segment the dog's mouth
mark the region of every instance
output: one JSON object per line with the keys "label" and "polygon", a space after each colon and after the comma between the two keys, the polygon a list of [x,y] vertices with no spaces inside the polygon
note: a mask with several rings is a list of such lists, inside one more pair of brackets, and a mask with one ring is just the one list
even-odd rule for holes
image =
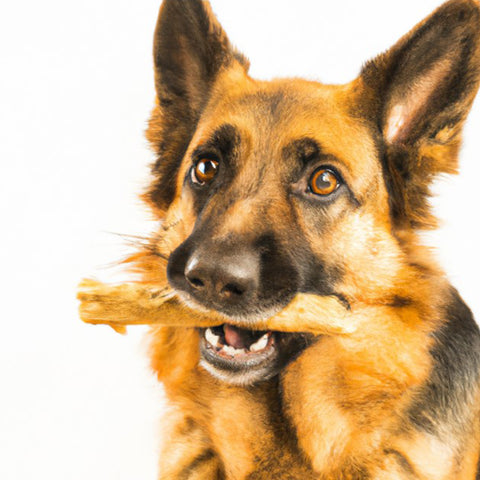
{"label": "dog's mouth", "polygon": [[297,357],[300,352],[311,342],[311,336],[304,334],[293,334],[271,331],[258,331],[245,329],[226,323],[220,326],[200,330],[201,365],[214,376],[229,383],[244,385],[249,385],[272,378],[290,361]]}
{"label": "dog's mouth", "polygon": [[252,331],[244,329],[229,324],[225,324],[218,327],[209,328],[204,331],[204,336],[206,347],[214,353],[218,357],[236,361],[247,361],[260,358],[273,353],[275,349],[275,339],[272,331]]}

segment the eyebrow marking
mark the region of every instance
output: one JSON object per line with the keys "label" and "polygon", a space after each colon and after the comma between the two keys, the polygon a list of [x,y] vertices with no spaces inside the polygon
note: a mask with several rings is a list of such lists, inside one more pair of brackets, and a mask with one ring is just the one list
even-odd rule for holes
{"label": "eyebrow marking", "polygon": [[236,127],[230,124],[226,123],[217,128],[212,134],[209,139],[197,146],[192,153],[192,157],[199,157],[206,154],[215,154],[225,159],[237,148],[240,143],[240,135]]}
{"label": "eyebrow marking", "polygon": [[282,154],[284,158],[293,157],[302,160],[303,164],[307,163],[313,158],[318,158],[324,154],[320,145],[317,141],[309,137],[304,137],[292,141],[288,144],[282,149]]}

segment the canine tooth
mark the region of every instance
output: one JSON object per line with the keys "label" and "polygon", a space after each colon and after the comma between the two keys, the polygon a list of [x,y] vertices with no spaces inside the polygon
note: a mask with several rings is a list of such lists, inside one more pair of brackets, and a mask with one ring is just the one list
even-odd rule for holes
{"label": "canine tooth", "polygon": [[250,346],[250,351],[258,351],[263,349],[267,346],[268,342],[268,333],[266,333],[256,342]]}
{"label": "canine tooth", "polygon": [[220,337],[214,334],[212,330],[209,328],[208,328],[205,333],[205,337],[206,339],[211,345],[216,346],[217,346],[218,342]]}

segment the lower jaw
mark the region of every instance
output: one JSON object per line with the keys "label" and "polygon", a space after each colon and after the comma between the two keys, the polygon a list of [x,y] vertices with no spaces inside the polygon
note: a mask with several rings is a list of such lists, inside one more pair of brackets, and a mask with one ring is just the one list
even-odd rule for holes
{"label": "lower jaw", "polygon": [[216,379],[226,384],[244,387],[248,387],[260,384],[260,383],[265,382],[276,376],[280,371],[280,369],[268,368],[246,369],[242,371],[231,371],[219,368],[202,357],[200,361],[200,366]]}

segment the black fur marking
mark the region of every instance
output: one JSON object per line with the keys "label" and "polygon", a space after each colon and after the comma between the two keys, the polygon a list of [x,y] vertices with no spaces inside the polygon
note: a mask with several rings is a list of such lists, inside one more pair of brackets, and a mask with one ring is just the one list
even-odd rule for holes
{"label": "black fur marking", "polygon": [[232,160],[231,156],[240,143],[240,135],[237,129],[232,124],[223,124],[215,130],[210,139],[196,148],[191,156],[198,159],[205,155],[213,154],[221,160],[226,161]]}
{"label": "black fur marking", "polygon": [[397,461],[399,466],[408,474],[414,476],[416,475],[416,473],[412,466],[406,458],[399,452],[393,449],[388,449],[383,452],[387,455],[393,455]]}
{"label": "black fur marking", "polygon": [[[191,463],[187,466],[180,472],[178,477],[179,479],[188,480],[191,474],[195,473],[196,471],[202,463],[208,462],[216,458],[216,453],[212,449],[208,449],[193,459]],[[215,480],[222,480],[224,477],[223,473],[217,470],[217,476]]]}
{"label": "black fur marking", "polygon": [[407,307],[405,306],[410,306],[413,302],[411,298],[405,297],[396,296],[392,298],[392,299],[388,304],[388,306],[396,308]]}
{"label": "black fur marking", "polygon": [[319,166],[323,164],[328,165],[330,160],[340,163],[344,163],[340,159],[325,151],[317,140],[309,137],[303,137],[305,138],[300,138],[291,142],[282,149],[282,155],[285,160],[288,161],[296,160],[302,167]]}
{"label": "black fur marking", "polygon": [[[348,300],[344,295],[334,292],[333,291],[332,295],[336,296],[339,301],[343,304],[345,308],[349,311],[351,310],[351,306],[349,301]],[[340,277],[340,271],[339,271],[337,273]]]}
{"label": "black fur marking", "polygon": [[[393,225],[400,226],[404,226],[407,218],[405,199],[403,193],[403,184],[398,181],[399,176],[392,167],[389,154],[381,132],[381,127],[379,124],[375,126],[370,125],[370,129],[377,153],[378,158],[382,169],[382,175],[388,195],[389,215]],[[392,233],[395,235],[395,229]]]}
{"label": "black fur marking", "polygon": [[318,161],[323,154],[322,149],[318,142],[314,138],[305,137],[293,141],[287,145],[282,150],[282,154],[285,160],[296,160],[300,162],[303,167],[313,161]]}
{"label": "black fur marking", "polygon": [[[298,442],[297,434],[294,427],[288,419],[284,410],[284,395],[280,374],[263,383],[249,387],[249,391],[258,398],[262,396],[263,401],[268,405],[267,411],[268,417],[267,423],[271,428],[280,450],[289,454],[275,455],[258,455],[254,456],[255,470],[245,478],[249,480],[256,480],[268,478],[286,480],[318,480],[318,474],[314,472],[309,461],[302,452]],[[300,350],[296,355],[301,354]]]}
{"label": "black fur marking", "polygon": [[420,429],[432,434],[436,434],[440,426],[450,428],[455,432],[461,431],[464,427],[468,427],[473,419],[464,417],[471,408],[472,397],[479,386],[480,378],[480,331],[474,320],[471,312],[460,297],[456,290],[452,289],[450,302],[445,311],[446,322],[441,329],[433,334],[435,343],[431,351],[431,355],[433,359],[433,368],[428,381],[420,391],[417,399],[410,408],[408,414],[412,423]]}
{"label": "black fur marking", "polygon": [[264,233],[256,240],[253,248],[260,253],[261,272],[260,277],[261,292],[259,298],[261,304],[268,305],[286,305],[293,298],[297,291],[299,283],[299,273],[290,256],[284,250],[273,232]]}
{"label": "black fur marking", "polygon": [[408,154],[401,154],[393,155],[384,148],[381,160],[383,176],[388,194],[388,199],[390,210],[390,216],[394,223],[398,225],[405,221],[407,217],[406,212],[406,204],[403,192],[404,192],[404,184],[402,178],[403,166],[398,173],[395,169],[395,165],[402,165],[402,162],[398,160],[403,160],[405,165],[408,163]]}

